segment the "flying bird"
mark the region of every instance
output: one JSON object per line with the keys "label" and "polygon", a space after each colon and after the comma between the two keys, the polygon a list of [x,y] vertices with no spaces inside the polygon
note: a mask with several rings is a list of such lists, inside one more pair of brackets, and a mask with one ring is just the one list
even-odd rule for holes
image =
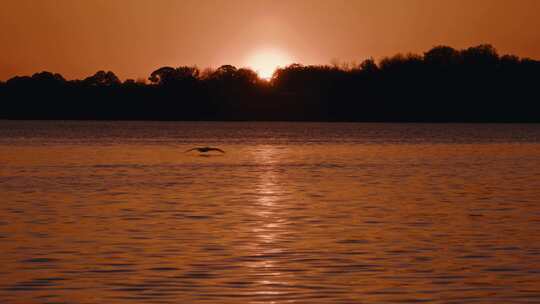
{"label": "flying bird", "polygon": [[217,151],[223,153],[225,153],[226,152],[218,148],[208,147],[197,147],[188,150],[183,153],[185,153],[193,151],[197,151],[201,153],[205,153],[213,151]]}

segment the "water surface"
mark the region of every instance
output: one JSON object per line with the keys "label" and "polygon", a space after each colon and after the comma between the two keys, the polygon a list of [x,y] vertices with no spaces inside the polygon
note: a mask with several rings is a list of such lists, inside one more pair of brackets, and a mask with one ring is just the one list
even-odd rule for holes
{"label": "water surface", "polygon": [[[420,124],[212,123],[94,122],[0,122],[0,303],[447,303],[540,303],[540,125]],[[201,145],[218,146],[228,152],[207,157],[182,151]]]}

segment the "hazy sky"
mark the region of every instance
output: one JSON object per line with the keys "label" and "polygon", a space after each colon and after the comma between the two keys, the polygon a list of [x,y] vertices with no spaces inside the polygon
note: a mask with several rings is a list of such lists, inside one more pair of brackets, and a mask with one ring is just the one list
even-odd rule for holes
{"label": "hazy sky", "polygon": [[90,0],[0,0],[0,79],[47,70],[61,73],[68,78],[85,77],[100,69],[112,70],[122,78],[146,77],[152,71],[161,66],[197,65],[201,68],[226,64],[243,66],[262,49],[271,49],[286,54],[289,60],[307,64],[324,64],[336,59],[343,61],[359,61],[371,56],[376,58],[401,52],[422,52],[435,45],[445,44],[460,48],[487,42],[495,45],[501,53],[514,53],[521,56],[540,58],[540,0],[276,0]]}

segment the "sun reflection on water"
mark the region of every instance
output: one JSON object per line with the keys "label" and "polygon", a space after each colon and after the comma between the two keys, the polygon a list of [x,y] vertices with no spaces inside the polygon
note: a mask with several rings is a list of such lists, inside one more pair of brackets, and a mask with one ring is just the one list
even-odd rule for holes
{"label": "sun reflection on water", "polygon": [[253,217],[257,218],[257,224],[250,230],[253,234],[254,238],[251,248],[254,252],[256,259],[248,265],[256,272],[263,275],[258,276],[256,284],[260,285],[264,294],[271,295],[281,294],[282,292],[274,287],[284,284],[279,278],[283,276],[279,269],[279,256],[283,254],[285,250],[279,242],[280,237],[285,231],[284,225],[285,221],[280,213],[284,199],[284,192],[282,176],[276,169],[278,162],[279,151],[274,147],[270,146],[264,146],[256,148],[253,153],[254,159],[258,165],[263,167],[256,182],[252,213]]}

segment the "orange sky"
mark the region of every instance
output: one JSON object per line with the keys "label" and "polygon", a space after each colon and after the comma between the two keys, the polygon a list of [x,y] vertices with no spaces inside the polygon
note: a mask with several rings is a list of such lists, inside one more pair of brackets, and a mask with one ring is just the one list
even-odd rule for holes
{"label": "orange sky", "polygon": [[246,65],[246,60],[261,48],[271,48],[288,54],[291,60],[307,64],[324,64],[336,59],[343,61],[360,61],[369,56],[377,58],[399,52],[421,52],[435,45],[446,44],[459,48],[486,42],[494,44],[501,53],[514,53],[521,56],[540,58],[540,0],[273,0],[36,0],[0,0],[0,79],[4,80],[16,74],[29,74],[44,70],[58,72],[71,79],[87,76],[100,69],[112,70],[122,78],[145,77],[157,68],[166,65],[196,65],[203,67],[230,64],[241,66]]}

